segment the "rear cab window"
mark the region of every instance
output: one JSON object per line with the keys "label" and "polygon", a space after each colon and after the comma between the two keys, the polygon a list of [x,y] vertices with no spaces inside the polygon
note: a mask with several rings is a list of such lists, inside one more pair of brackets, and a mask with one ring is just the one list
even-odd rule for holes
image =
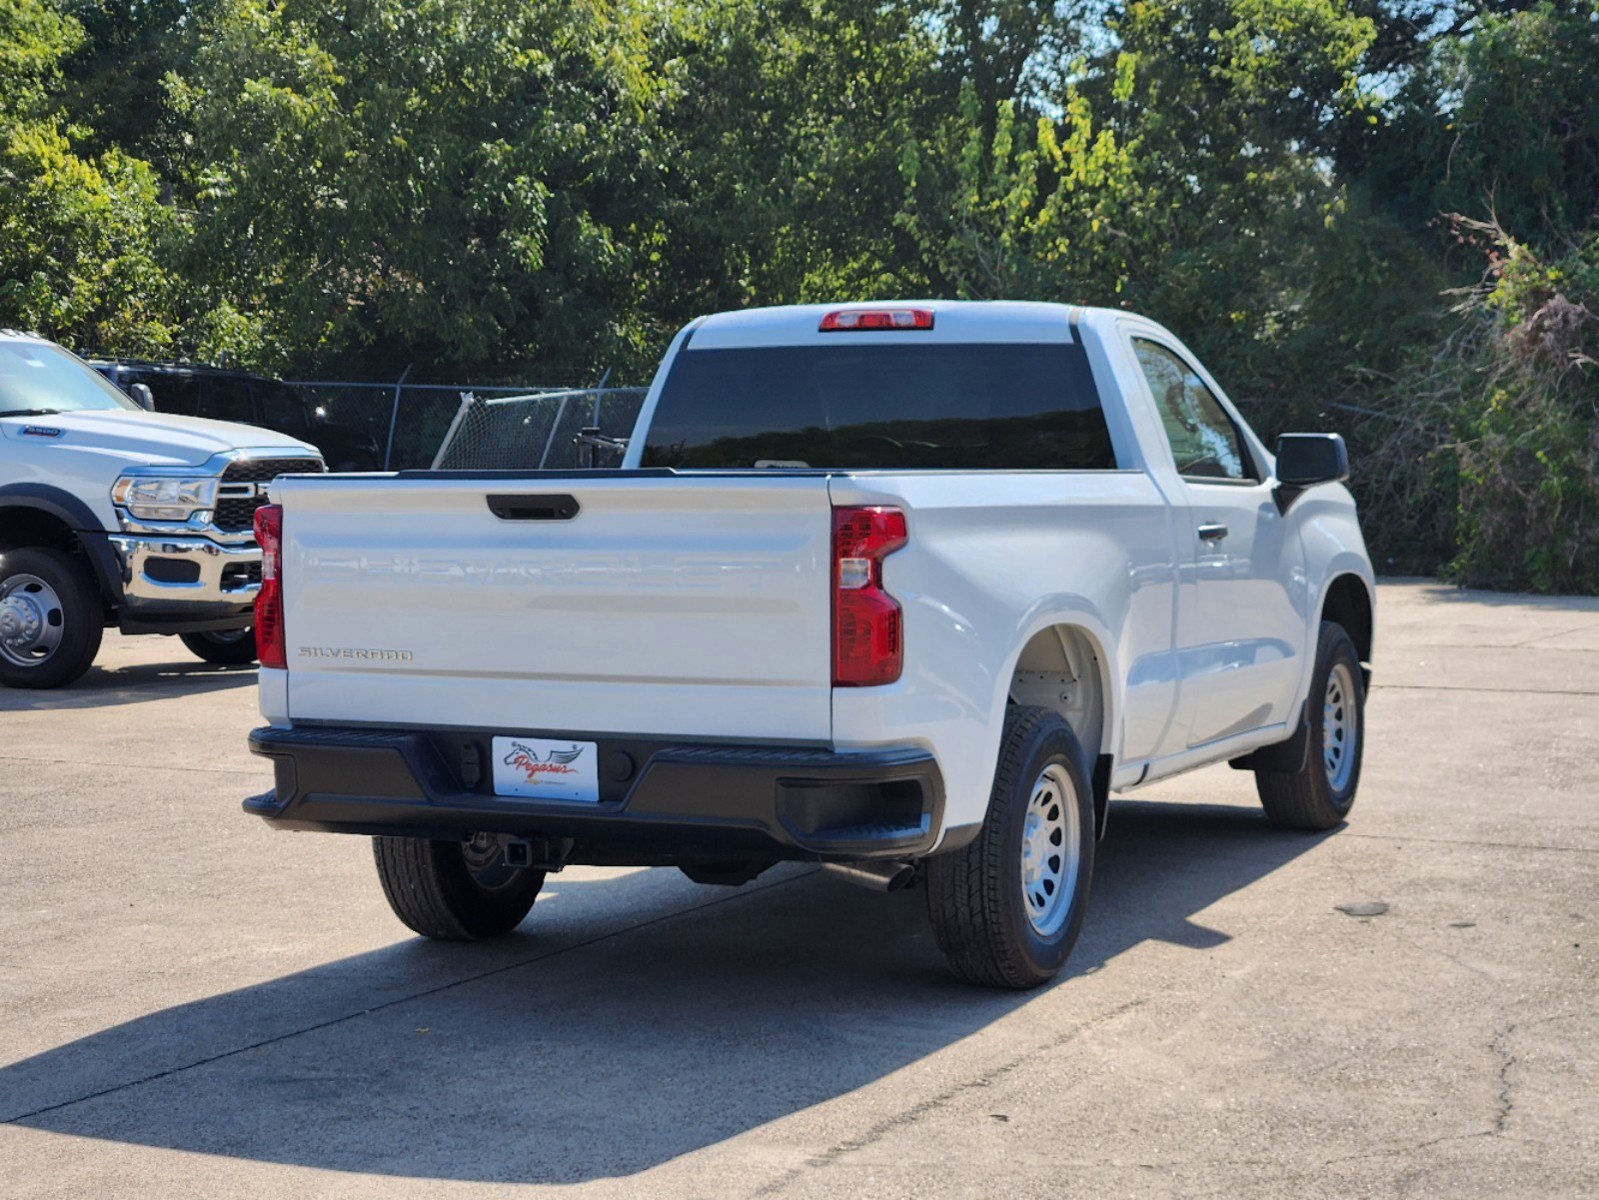
{"label": "rear cab window", "polygon": [[667,376],[646,437],[641,466],[692,469],[789,468],[883,470],[1115,470],[1118,466],[1101,403],[1083,347],[1076,343],[1022,344],[951,343],[911,345],[839,344],[686,350],[678,354]]}

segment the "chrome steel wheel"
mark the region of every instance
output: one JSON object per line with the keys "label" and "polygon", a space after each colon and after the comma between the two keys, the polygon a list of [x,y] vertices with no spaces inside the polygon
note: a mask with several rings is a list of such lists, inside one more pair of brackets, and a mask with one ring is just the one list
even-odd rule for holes
{"label": "chrome steel wheel", "polygon": [[1021,865],[1021,881],[1028,919],[1037,934],[1048,937],[1059,930],[1069,915],[1079,872],[1080,833],[1077,801],[1070,776],[1062,765],[1052,764],[1044,768],[1034,784],[1024,819]]}
{"label": "chrome steel wheel", "polygon": [[17,666],[36,667],[48,660],[61,644],[65,627],[64,614],[60,597],[51,585],[37,575],[21,573],[0,581],[0,657]]}
{"label": "chrome steel wheel", "polygon": [[1354,702],[1356,693],[1353,675],[1346,663],[1336,662],[1329,674],[1324,700],[1322,734],[1323,759],[1328,785],[1336,792],[1341,792],[1349,782],[1355,764],[1359,726]]}

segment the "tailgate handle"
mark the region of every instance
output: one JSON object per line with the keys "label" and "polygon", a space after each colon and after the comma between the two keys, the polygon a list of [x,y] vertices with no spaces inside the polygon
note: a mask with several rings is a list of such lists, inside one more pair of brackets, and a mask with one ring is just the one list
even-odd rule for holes
{"label": "tailgate handle", "polygon": [[579,513],[580,507],[575,497],[565,494],[538,494],[530,495],[490,494],[486,498],[489,509],[497,517],[503,520],[571,520]]}

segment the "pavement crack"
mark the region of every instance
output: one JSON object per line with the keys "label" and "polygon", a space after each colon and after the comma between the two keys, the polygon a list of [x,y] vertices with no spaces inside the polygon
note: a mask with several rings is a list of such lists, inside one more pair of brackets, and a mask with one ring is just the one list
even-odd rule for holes
{"label": "pavement crack", "polygon": [[1499,1057],[1497,1105],[1493,1120],[1492,1133],[1496,1135],[1504,1133],[1514,1110],[1513,1082],[1510,1074],[1518,1064],[1517,1056],[1508,1048],[1507,1043],[1520,1027],[1519,1023],[1512,1023],[1495,1035],[1489,1044],[1489,1050]]}
{"label": "pavement crack", "polygon": [[1373,683],[1371,691],[1391,691],[1395,690],[1465,692],[1487,694],[1506,694],[1599,697],[1599,690],[1578,689],[1474,686],[1468,685]]}
{"label": "pavement crack", "polygon": [[807,871],[783,879],[658,916],[473,974],[399,996],[374,1006],[346,1013],[185,1063],[0,1120],[0,1126],[18,1124],[89,1101],[136,1088],[234,1057],[394,1008],[583,949],[608,940],[791,884],[814,875],[816,871]]}
{"label": "pavement crack", "polygon": [[1143,1006],[1147,999],[1140,998],[1125,1003],[1082,1022],[1048,1041],[984,1070],[974,1077],[955,1084],[875,1124],[858,1137],[834,1145],[820,1154],[810,1157],[803,1166],[790,1169],[781,1176],[751,1193],[751,1198],[781,1195],[806,1171],[829,1167],[846,1156],[872,1146],[894,1131],[916,1123],[928,1114],[943,1108],[965,1093],[990,1086],[1045,1053],[1066,1045],[1089,1029],[1109,1022]]}
{"label": "pavement crack", "polygon": [[1576,627],[1551,633],[1543,634],[1525,640],[1512,643],[1509,648],[1514,649],[1526,648],[1554,650],[1563,653],[1571,652],[1568,648],[1540,646],[1538,643],[1589,631],[1594,627],[1594,622],[1590,621]]}
{"label": "pavement crack", "polygon": [[1455,839],[1420,837],[1405,835],[1357,832],[1349,829],[1338,831],[1337,840],[1352,839],[1383,840],[1395,843],[1415,843],[1431,845],[1474,847],[1556,853],[1568,853],[1590,855],[1599,854],[1599,847],[1567,846],[1465,839]]}
{"label": "pavement crack", "polygon": [[1515,1092],[1518,1081],[1512,1076],[1521,1061],[1509,1045],[1511,1039],[1524,1030],[1568,1020],[1591,1019],[1599,1014],[1578,1012],[1551,1015],[1534,1020],[1512,1022],[1493,1034],[1487,1045],[1488,1051],[1500,1060],[1494,1076],[1496,1085],[1494,1111],[1487,1128],[1437,1136],[1422,1141],[1378,1148],[1322,1160],[1317,1169],[1344,1163],[1412,1155],[1444,1143],[1485,1138],[1501,1138],[1507,1141],[1517,1141],[1507,1133],[1515,1107]]}
{"label": "pavement crack", "polygon": [[122,762],[102,763],[88,760],[8,754],[0,754],[0,761],[13,761],[49,765],[62,765],[76,767],[100,767],[119,770],[180,771],[195,773],[245,775],[256,777],[271,773],[269,767],[249,768],[209,766],[187,766],[171,762],[153,763]]}

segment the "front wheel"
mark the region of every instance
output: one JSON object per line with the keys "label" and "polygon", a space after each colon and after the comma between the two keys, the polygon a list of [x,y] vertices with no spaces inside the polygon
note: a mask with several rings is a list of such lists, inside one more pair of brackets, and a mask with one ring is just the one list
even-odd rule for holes
{"label": "front wheel", "polygon": [[0,552],[0,684],[19,688],[48,689],[74,682],[89,670],[101,644],[105,621],[105,607],[91,573],[80,558],[57,549],[25,548]]}
{"label": "front wheel", "polygon": [[1279,827],[1318,832],[1334,828],[1345,820],[1354,802],[1362,763],[1364,724],[1364,679],[1355,645],[1341,625],[1324,621],[1321,625],[1309,700],[1308,746],[1304,762],[1297,771],[1256,770],[1257,794],[1270,820]]}
{"label": "front wheel", "polygon": [[372,838],[378,875],[391,909],[404,924],[422,936],[441,940],[472,941],[509,934],[527,916],[544,881],[545,871],[505,865],[500,839],[491,834],[479,834],[464,842],[381,836]]}
{"label": "front wheel", "polygon": [[253,628],[247,628],[239,630],[208,631],[181,634],[180,639],[191,652],[204,661],[219,665],[247,665],[256,662],[257,651]]}
{"label": "front wheel", "polygon": [[927,860],[927,899],[934,935],[955,976],[981,986],[1026,989],[1046,983],[1061,970],[1081,931],[1092,874],[1095,845],[1094,804],[1085,754],[1071,729],[1058,714],[1045,708],[1016,706],[1007,715],[996,776],[986,819],[978,837],[964,848]]}

